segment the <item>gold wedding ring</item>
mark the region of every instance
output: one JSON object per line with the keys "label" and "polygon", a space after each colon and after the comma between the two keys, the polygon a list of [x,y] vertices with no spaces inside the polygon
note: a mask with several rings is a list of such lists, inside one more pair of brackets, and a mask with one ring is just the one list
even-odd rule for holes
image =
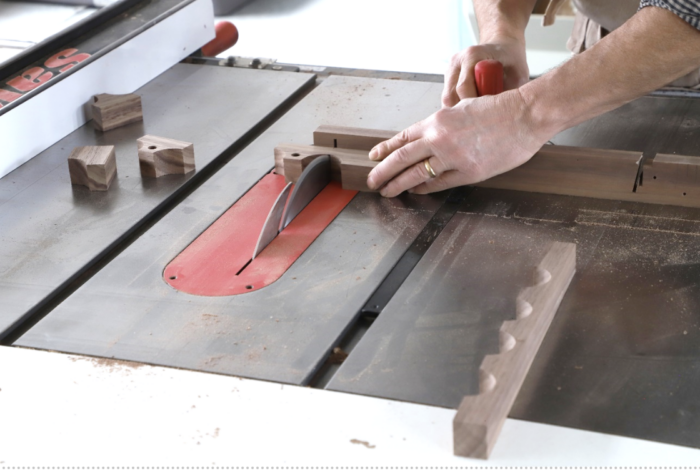
{"label": "gold wedding ring", "polygon": [[423,161],[425,167],[430,176],[430,178],[434,178],[437,177],[437,176],[429,162],[429,158]]}

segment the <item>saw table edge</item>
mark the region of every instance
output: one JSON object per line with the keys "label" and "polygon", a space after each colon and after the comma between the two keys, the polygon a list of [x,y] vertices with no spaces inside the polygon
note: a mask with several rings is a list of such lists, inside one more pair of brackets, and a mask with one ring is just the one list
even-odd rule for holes
{"label": "saw table edge", "polygon": [[480,367],[480,394],[463,398],[453,422],[454,455],[484,459],[488,458],[497,440],[504,423],[575,272],[576,262],[576,244],[555,242],[535,270],[534,285],[520,291],[516,301],[516,319],[503,322],[500,331],[500,353],[496,355],[486,355]]}

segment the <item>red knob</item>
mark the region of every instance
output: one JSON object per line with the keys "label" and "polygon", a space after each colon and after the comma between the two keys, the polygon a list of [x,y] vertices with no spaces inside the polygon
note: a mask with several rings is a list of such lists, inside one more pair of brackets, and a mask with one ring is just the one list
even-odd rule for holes
{"label": "red knob", "polygon": [[484,60],[477,63],[474,70],[475,72],[475,79],[478,96],[491,95],[495,95],[503,92],[504,88],[503,82],[504,78],[504,73],[503,66],[498,60]]}
{"label": "red knob", "polygon": [[220,21],[215,27],[216,37],[201,48],[203,56],[213,57],[235,45],[239,37],[238,29],[230,22],[226,21]]}

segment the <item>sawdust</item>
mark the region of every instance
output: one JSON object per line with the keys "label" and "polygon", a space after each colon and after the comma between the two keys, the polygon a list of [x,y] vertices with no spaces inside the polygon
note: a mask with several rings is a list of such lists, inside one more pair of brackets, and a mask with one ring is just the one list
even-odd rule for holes
{"label": "sawdust", "polygon": [[359,444],[364,446],[369,449],[372,449],[376,447],[375,445],[371,445],[369,442],[356,439],[352,439],[349,441],[353,444]]}
{"label": "sawdust", "polygon": [[133,371],[147,365],[141,363],[123,360],[119,360],[107,358],[83,357],[69,356],[69,359],[74,362],[82,361],[86,361],[90,363],[95,367],[107,368],[109,373],[121,372],[128,375]]}

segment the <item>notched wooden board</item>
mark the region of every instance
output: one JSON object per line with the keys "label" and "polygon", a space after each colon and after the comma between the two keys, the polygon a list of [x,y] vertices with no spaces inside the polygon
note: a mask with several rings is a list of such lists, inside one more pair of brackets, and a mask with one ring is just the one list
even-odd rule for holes
{"label": "notched wooden board", "polygon": [[490,455],[504,423],[537,352],[575,272],[576,262],[576,244],[555,242],[535,270],[533,285],[521,291],[517,298],[515,320],[503,322],[500,331],[500,353],[496,355],[487,355],[482,362],[480,369],[480,394],[473,396],[464,396],[453,422],[454,454],[461,456],[485,459]]}

